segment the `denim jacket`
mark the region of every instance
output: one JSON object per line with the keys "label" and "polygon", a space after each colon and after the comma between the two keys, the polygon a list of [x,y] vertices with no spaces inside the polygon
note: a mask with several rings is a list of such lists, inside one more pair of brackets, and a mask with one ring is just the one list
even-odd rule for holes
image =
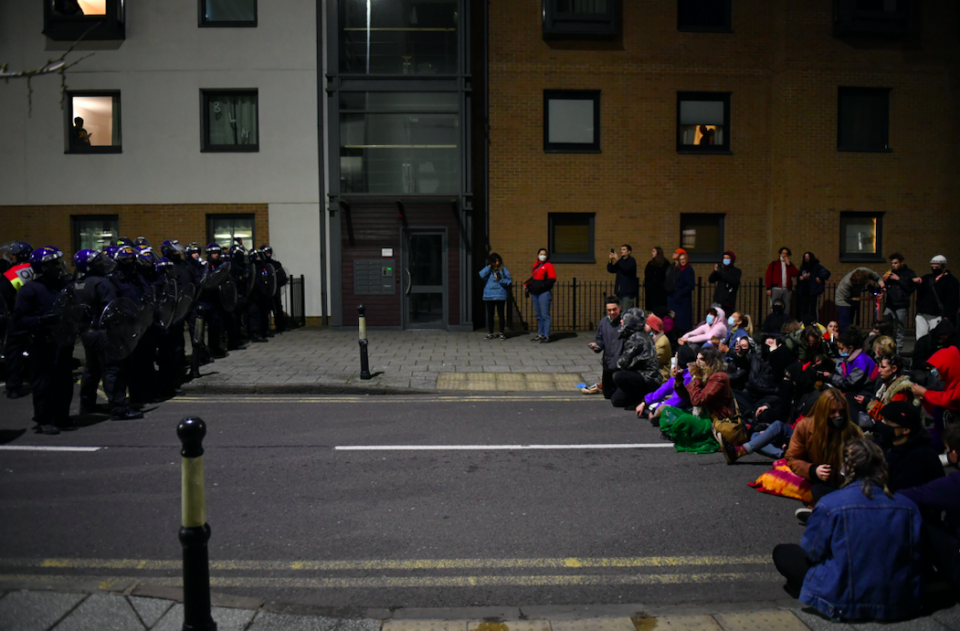
{"label": "denim jacket", "polygon": [[809,517],[801,545],[812,565],[804,580],[799,600],[833,619],[867,619],[884,620],[901,619],[915,614],[920,600],[920,552],[921,516],[917,505],[898,493],[890,500],[880,487],[874,487],[872,500],[863,495],[861,483],[854,482],[849,486],[823,497]]}
{"label": "denim jacket", "polygon": [[507,269],[501,265],[499,272],[500,278],[497,279],[492,267],[488,265],[479,272],[480,277],[485,280],[483,295],[483,300],[507,300],[507,289],[512,283],[512,279]]}

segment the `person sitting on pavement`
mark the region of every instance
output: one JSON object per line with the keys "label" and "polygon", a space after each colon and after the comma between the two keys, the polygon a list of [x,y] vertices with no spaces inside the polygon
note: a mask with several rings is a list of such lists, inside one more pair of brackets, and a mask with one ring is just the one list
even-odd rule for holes
{"label": "person sitting on pavement", "polygon": [[937,450],[932,445],[932,440],[928,431],[923,427],[921,410],[908,401],[895,401],[883,407],[880,413],[881,421],[874,430],[875,442],[883,448],[888,467],[889,478],[888,487],[895,492],[919,486],[943,477],[944,473]]}
{"label": "person sitting on pavement", "polygon": [[859,394],[868,383],[875,367],[875,363],[867,354],[862,351],[862,335],[856,328],[852,327],[841,334],[838,344],[841,361],[839,367],[839,372],[822,371],[823,377],[834,387],[846,393]]}
{"label": "person sitting on pavement", "polygon": [[[727,352],[725,359],[726,365],[726,370],[729,376],[731,384],[731,388],[736,392],[744,392],[747,386],[751,367],[751,362],[754,351],[752,347],[752,339],[748,337],[741,337],[735,343],[735,347]],[[722,353],[724,345],[719,347]]]}
{"label": "person sitting on pavement", "polygon": [[917,504],[923,516],[923,526],[925,543],[924,565],[934,568],[936,578],[950,583],[955,591],[960,592],[960,470],[958,470],[960,455],[960,424],[953,424],[944,430],[943,439],[947,451],[946,456],[948,465],[955,469],[949,475],[916,487],[903,490],[902,495]]}
{"label": "person sitting on pavement", "polygon": [[672,348],[669,340],[664,331],[664,323],[662,319],[653,314],[649,314],[646,321],[645,330],[652,335],[655,343],[660,371],[661,375],[665,381],[670,379],[670,368],[672,353]]}
{"label": "person sitting on pavement", "polygon": [[874,421],[880,422],[882,408],[893,402],[907,401],[919,407],[919,401],[912,393],[912,383],[909,376],[904,370],[904,360],[898,355],[892,354],[881,357],[877,365],[877,378],[867,386],[863,392],[848,394],[848,401],[851,405],[851,413],[856,415],[858,424],[861,428],[872,429]]}
{"label": "person sitting on pavement", "polygon": [[650,334],[645,330],[646,314],[642,309],[634,308],[627,311],[623,316],[619,337],[622,342],[622,350],[617,362],[617,369],[613,376],[615,389],[610,399],[615,408],[634,409],[637,404],[642,401],[645,395],[659,387],[662,382],[655,343]]}
{"label": "person sitting on pavement", "polygon": [[774,300],[771,307],[771,311],[762,322],[761,327],[761,333],[765,336],[778,336],[785,322],[791,318],[785,311],[785,303],[781,300]]}
{"label": "person sitting on pavement", "polygon": [[814,325],[809,325],[790,334],[784,338],[784,344],[794,355],[799,362],[804,363],[811,362],[814,357],[822,352],[822,335],[820,329]]}
{"label": "person sitting on pavement", "polygon": [[944,430],[944,417],[946,412],[955,415],[960,412],[960,350],[951,346],[938,351],[926,363],[932,368],[931,372],[943,386],[941,391],[934,390],[915,383],[912,387],[912,391],[915,396],[921,399],[924,409],[933,416],[934,424],[931,432],[935,447],[939,448],[941,444],[941,436]]}
{"label": "person sitting on pavement", "polygon": [[[485,306],[488,331],[486,339],[493,339],[498,336],[500,340],[506,340],[505,331],[505,307],[508,289],[513,284],[509,271],[505,267],[499,254],[492,252],[488,257],[488,264],[478,273],[485,282],[482,298]],[[499,336],[494,334],[494,313],[495,309],[499,322]]]}
{"label": "person sitting on pavement", "polygon": [[700,325],[678,339],[679,345],[690,344],[697,348],[711,343],[712,338],[716,337],[720,339],[725,339],[727,334],[726,315],[722,308],[718,306],[713,306],[708,309],[704,324]]}
{"label": "person sitting on pavement", "polygon": [[600,382],[580,389],[585,394],[596,394],[602,392],[605,398],[610,399],[616,389],[613,380],[613,375],[617,368],[617,362],[622,352],[623,342],[620,338],[621,308],[621,300],[616,296],[607,296],[606,301],[606,317],[602,318],[598,326],[595,341],[587,345],[596,353],[602,353],[601,363],[602,369]]}
{"label": "person sitting on pavement", "polygon": [[842,461],[846,477],[842,488],[820,501],[810,516],[800,544],[780,544],[773,549],[773,560],[778,570],[787,580],[787,591],[833,620],[895,620],[916,615],[920,602],[921,573],[920,544],[922,520],[920,512],[912,501],[890,491],[887,485],[887,471],[882,452],[878,446],[867,440],[855,439],[843,448]]}
{"label": "person sitting on pavement", "polygon": [[918,339],[915,344],[912,356],[912,366],[921,368],[935,352],[950,346],[960,349],[960,337],[951,321],[943,318],[933,329],[931,333]]}
{"label": "person sitting on pavement", "polygon": [[[683,407],[683,401],[677,391],[678,383],[672,378],[667,380],[656,390],[646,395],[643,401],[636,408],[637,418],[648,418],[654,426],[659,426],[660,414],[665,407]],[[681,369],[683,378],[681,387],[686,386],[692,380],[688,369]]]}
{"label": "person sitting on pavement", "polygon": [[769,424],[758,424],[755,428],[759,430],[760,426],[765,426],[763,430],[751,432],[750,440],[742,445],[725,447],[724,454],[728,464],[734,464],[737,460],[753,453],[758,453],[776,460],[783,458],[793,434],[796,425],[800,419],[810,416],[819,397],[819,392],[810,392],[801,399],[797,407],[798,416],[796,420],[791,423],[788,419],[775,421]]}
{"label": "person sitting on pavement", "polygon": [[734,311],[727,319],[727,323],[728,331],[726,336],[721,342],[720,347],[721,353],[728,353],[731,348],[735,347],[737,341],[744,337],[753,337],[753,325],[751,316]]}

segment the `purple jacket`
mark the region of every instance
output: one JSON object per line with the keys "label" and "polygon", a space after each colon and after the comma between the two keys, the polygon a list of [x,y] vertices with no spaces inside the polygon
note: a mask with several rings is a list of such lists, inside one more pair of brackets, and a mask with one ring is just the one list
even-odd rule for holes
{"label": "purple jacket", "polygon": [[956,536],[960,538],[960,471],[955,471],[946,477],[934,480],[921,486],[903,490],[899,492],[915,503],[925,514],[929,510],[939,513],[944,510],[946,514],[945,524]]}
{"label": "purple jacket", "polygon": [[[660,404],[670,406],[679,406],[682,402],[680,396],[676,394],[674,386],[676,381],[672,378],[666,380],[658,389],[643,398],[648,407],[656,404]],[[683,370],[683,379],[684,385],[690,384],[691,378],[689,370]]]}
{"label": "purple jacket", "polygon": [[873,371],[876,364],[869,356],[860,349],[856,349],[842,362],[841,367],[842,374],[835,374],[831,376],[831,385],[845,392],[860,392],[870,379],[870,375]]}

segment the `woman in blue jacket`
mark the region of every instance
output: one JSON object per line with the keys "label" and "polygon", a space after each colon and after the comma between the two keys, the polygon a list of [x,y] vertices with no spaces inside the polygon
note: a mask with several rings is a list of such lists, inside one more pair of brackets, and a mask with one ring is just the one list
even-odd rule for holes
{"label": "woman in blue jacket", "polygon": [[488,265],[479,272],[481,278],[485,280],[483,296],[486,312],[486,319],[489,332],[485,339],[492,339],[498,336],[494,334],[494,308],[499,318],[499,339],[503,340],[507,339],[504,332],[505,320],[505,307],[508,289],[512,282],[509,272],[503,265],[500,255],[496,253],[491,253],[488,258]]}
{"label": "woman in blue jacket", "polygon": [[856,439],[844,448],[845,487],[821,498],[809,518],[800,544],[780,544],[774,549],[773,559],[778,571],[787,578],[787,590],[799,595],[799,600],[835,620],[896,620],[916,615],[920,600],[921,566],[920,562],[922,518],[916,504],[899,494],[894,495],[887,486],[887,469],[881,449],[869,439]]}

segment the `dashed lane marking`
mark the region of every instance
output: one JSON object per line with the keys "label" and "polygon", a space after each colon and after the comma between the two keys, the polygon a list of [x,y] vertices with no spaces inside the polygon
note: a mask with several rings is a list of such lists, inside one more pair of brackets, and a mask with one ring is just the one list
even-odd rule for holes
{"label": "dashed lane marking", "polygon": [[651,444],[565,444],[543,445],[416,445],[340,446],[333,448],[338,451],[482,451],[505,450],[597,450],[674,448],[673,443],[653,443]]}
{"label": "dashed lane marking", "polygon": [[101,450],[103,447],[89,446],[50,446],[28,445],[0,445],[0,451],[29,451],[52,452],[93,452]]}

